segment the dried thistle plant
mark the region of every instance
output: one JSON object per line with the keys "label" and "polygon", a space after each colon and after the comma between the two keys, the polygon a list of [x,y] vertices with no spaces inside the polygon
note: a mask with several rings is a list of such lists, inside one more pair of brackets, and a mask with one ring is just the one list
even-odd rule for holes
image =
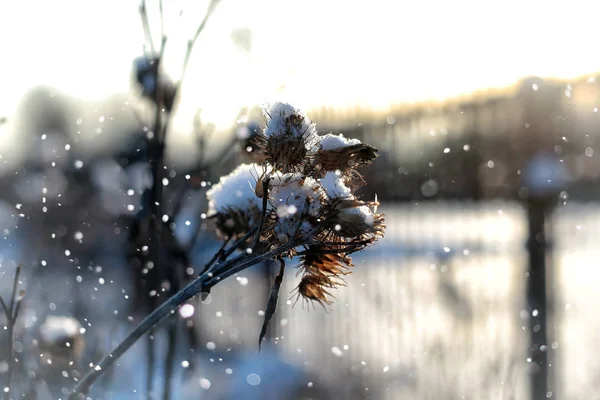
{"label": "dried thistle plant", "polygon": [[[351,272],[351,254],[370,245],[385,233],[384,216],[376,212],[377,201],[366,202],[356,198],[355,191],[366,183],[356,168],[371,163],[377,156],[377,149],[353,139],[348,139],[341,135],[318,135],[315,125],[301,111],[286,103],[276,103],[266,107],[263,112],[266,118],[266,127],[253,138],[258,155],[258,163],[240,166],[211,189],[207,194],[211,208],[210,214],[216,222],[213,227],[221,237],[242,236],[255,226],[262,199],[266,196],[266,205],[263,211],[265,223],[261,230],[261,251],[273,250],[310,232],[310,239],[280,254],[280,258],[300,255],[299,272],[301,279],[294,292],[304,302],[315,302],[324,306],[332,304],[331,290],[345,284],[343,277]],[[274,313],[275,307],[268,303],[267,310]],[[265,314],[265,323],[271,318],[270,312]],[[261,189],[264,182],[268,182],[263,193]]]}
{"label": "dried thistle plant", "polygon": [[305,303],[317,303],[325,307],[333,303],[333,290],[346,284],[344,277],[349,274],[352,266],[351,254],[364,249],[384,235],[384,215],[377,213],[378,201],[362,201],[356,195],[356,190],[365,183],[357,168],[370,163],[377,157],[377,150],[355,139],[348,140],[341,135],[318,135],[315,125],[301,111],[286,103],[276,103],[263,109],[267,122],[264,129],[253,136],[252,146],[256,153],[255,164],[242,164],[230,174],[221,178],[207,193],[209,203],[208,218],[212,223],[212,229],[225,243],[201,270],[200,275],[157,308],[147,317],[116,347],[78,382],[68,399],[82,398],[92,384],[122,355],[140,338],[179,307],[201,292],[209,292],[211,288],[225,279],[256,264],[269,260],[277,260],[280,264],[279,272],[273,284],[265,310],[265,317],[259,337],[259,350],[270,320],[276,311],[280,288],[284,277],[286,259],[299,255],[298,274],[301,280],[292,294]]}

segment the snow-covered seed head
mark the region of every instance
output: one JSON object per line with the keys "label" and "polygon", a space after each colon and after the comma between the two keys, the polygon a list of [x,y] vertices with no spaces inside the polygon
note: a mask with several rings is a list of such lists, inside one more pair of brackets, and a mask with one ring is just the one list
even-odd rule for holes
{"label": "snow-covered seed head", "polygon": [[325,194],[317,181],[310,177],[306,177],[299,173],[291,173],[285,174],[277,173],[270,176],[270,193],[271,201],[275,214],[274,218],[276,221],[274,228],[276,236],[282,244],[285,243],[297,233],[304,233],[309,231],[314,227],[321,212],[322,202]]}
{"label": "snow-covered seed head", "polygon": [[[298,299],[317,302],[324,306],[331,304],[330,290],[345,284],[343,277],[350,273],[351,261],[349,255],[366,247],[383,235],[385,227],[383,214],[376,213],[378,202],[365,202],[355,196],[356,189],[366,183],[356,168],[375,160],[378,150],[355,139],[348,139],[341,135],[318,136],[314,124],[301,111],[286,103],[275,103],[262,109],[267,121],[264,130],[256,129],[253,135],[246,129],[237,138],[255,153],[253,158],[258,164],[241,166],[208,192],[209,212],[217,221],[217,228],[223,236],[241,235],[258,226],[262,227],[258,251],[281,249],[277,257],[300,255],[299,274],[303,275],[296,289]],[[267,215],[261,215],[264,200]]]}
{"label": "snow-covered seed head", "polygon": [[363,240],[372,238],[374,240],[383,234],[384,225],[383,224],[384,219],[383,215],[375,214],[369,206],[375,207],[379,203],[366,203],[355,198],[351,189],[344,183],[344,176],[337,172],[327,172],[320,182],[329,199],[328,206],[328,225],[330,232],[337,236],[350,239],[353,238]]}
{"label": "snow-covered seed head", "polygon": [[364,241],[374,241],[383,235],[385,227],[384,222],[384,216],[381,214],[375,214],[369,206],[376,206],[372,203],[366,203],[355,200],[353,201],[341,200],[334,205],[336,211],[332,220],[334,227],[335,234],[344,238],[351,238]]}
{"label": "snow-covered seed head", "polygon": [[256,137],[257,146],[266,159],[275,169],[284,173],[295,172],[303,172],[308,162],[307,156],[311,155],[317,148],[319,137],[316,132],[315,125],[301,111],[286,103],[279,102],[264,108],[263,112],[267,120],[267,124],[263,134]]}
{"label": "snow-covered seed head", "polygon": [[81,325],[75,318],[66,316],[48,316],[44,322],[39,328],[39,334],[38,341],[39,349],[44,356],[46,364],[59,368],[63,367],[76,360],[80,357],[85,344]]}
{"label": "snow-covered seed head", "polygon": [[315,156],[315,164],[319,166],[323,171],[333,171],[338,170],[343,171],[363,165],[371,163],[378,155],[378,150],[355,139],[347,139],[342,134],[338,135],[328,134],[320,138],[320,146]]}
{"label": "snow-covered seed head", "polygon": [[264,168],[256,164],[242,164],[227,176],[221,178],[220,182],[207,191],[207,196],[209,203],[208,216],[215,220],[217,232],[222,236],[236,238],[244,235],[259,222],[261,211],[261,199],[257,197],[254,189],[259,175]]}

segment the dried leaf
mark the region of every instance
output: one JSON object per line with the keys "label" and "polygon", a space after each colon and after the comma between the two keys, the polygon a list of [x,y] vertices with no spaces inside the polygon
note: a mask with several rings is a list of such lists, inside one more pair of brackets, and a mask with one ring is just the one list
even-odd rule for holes
{"label": "dried leaf", "polygon": [[274,314],[276,310],[278,301],[279,293],[281,284],[283,280],[285,269],[285,261],[282,259],[280,259],[280,269],[271,289],[269,297],[265,311],[265,315],[264,320],[259,337],[259,351],[260,353],[262,341],[265,337],[268,325],[270,320]]}

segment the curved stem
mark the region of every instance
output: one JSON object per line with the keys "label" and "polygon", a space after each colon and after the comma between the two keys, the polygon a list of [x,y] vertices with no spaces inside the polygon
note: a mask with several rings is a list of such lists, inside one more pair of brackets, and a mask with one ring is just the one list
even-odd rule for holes
{"label": "curved stem", "polygon": [[77,383],[69,397],[69,400],[81,399],[83,394],[87,393],[92,384],[147,332],[193,297],[197,295],[204,289],[208,289],[230,276],[242,270],[269,259],[276,257],[306,241],[309,237],[302,237],[296,242],[292,242],[263,254],[242,253],[238,256],[226,261],[221,265],[217,264],[218,272],[214,273],[206,272],[191,282],[148,315],[131,333],[93,368]]}
{"label": "curved stem", "polygon": [[106,356],[77,383],[68,399],[74,400],[78,398],[80,393],[86,393],[94,382],[119,358],[139,339],[162,320],[191,298],[200,293],[207,276],[206,274],[200,276],[174,295],[150,314],[115,348]]}

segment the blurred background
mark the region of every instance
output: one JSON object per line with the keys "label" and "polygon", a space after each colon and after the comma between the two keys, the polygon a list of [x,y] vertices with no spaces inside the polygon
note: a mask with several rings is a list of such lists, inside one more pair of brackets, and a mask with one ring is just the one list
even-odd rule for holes
{"label": "blurred background", "polygon": [[[173,248],[186,250],[180,261],[182,275],[194,275],[221,245],[205,228],[206,190],[248,157],[246,139],[264,123],[259,108],[264,101],[283,100],[305,111],[322,135],[331,131],[360,139],[380,149],[380,157],[363,172],[369,186],[361,190],[365,199],[378,198],[388,226],[385,238],[355,258],[354,272],[328,312],[287,301],[299,278],[288,268],[278,307],[261,353],[256,346],[274,271],[273,266],[256,266],[216,286],[209,297],[187,304],[175,319],[180,327],[176,343],[168,338],[166,326],[153,332],[152,388],[148,388],[148,343],[142,340],[95,386],[90,396],[100,399],[565,399],[600,398],[600,364],[593,350],[600,342],[597,290],[600,223],[599,83],[600,53],[596,51],[596,17],[590,0],[551,4],[540,1],[365,1],[221,0],[196,43],[167,135],[164,185],[166,222],[174,234]],[[3,51],[0,88],[0,295],[10,299],[16,265],[22,263],[21,286],[27,291],[15,332],[16,380],[29,398],[61,398],[77,378],[133,328],[162,295],[146,290],[139,277],[147,273],[132,256],[132,235],[149,181],[145,145],[152,113],[133,80],[133,60],[146,51],[138,1],[23,0],[0,3],[0,34]],[[204,16],[209,1],[163,1],[163,29],[168,39],[162,67],[176,80],[181,74],[186,45]],[[54,330],[82,345],[70,348],[66,362],[48,362]],[[159,0],[146,3],[154,43],[160,43]],[[7,330],[1,332],[0,375],[8,370]],[[175,281],[170,272],[155,279],[171,288]]]}

